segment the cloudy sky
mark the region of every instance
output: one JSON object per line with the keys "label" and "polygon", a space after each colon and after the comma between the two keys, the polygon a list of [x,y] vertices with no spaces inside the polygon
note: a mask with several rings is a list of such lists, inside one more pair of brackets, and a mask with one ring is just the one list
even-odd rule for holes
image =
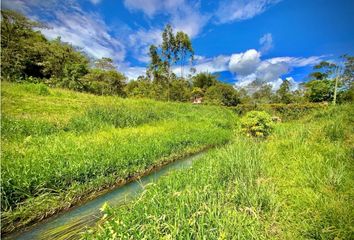
{"label": "cloudy sky", "polygon": [[170,23],[174,29],[186,32],[191,37],[196,56],[195,66],[198,72],[205,71],[219,74],[222,81],[243,86],[256,79],[260,79],[271,84],[276,88],[285,77],[296,82],[306,81],[312,66],[322,60],[336,61],[338,56],[345,53],[354,54],[354,0],[222,0],[218,1],[208,0],[52,0],[2,0],[2,7],[14,9],[23,13],[29,17],[46,23],[51,28],[41,31],[50,39],[60,36],[62,40],[81,48],[94,58],[109,57],[113,59],[120,70],[130,78],[134,78],[144,73],[148,60],[147,52],[149,45],[161,43],[161,32],[166,24]]}

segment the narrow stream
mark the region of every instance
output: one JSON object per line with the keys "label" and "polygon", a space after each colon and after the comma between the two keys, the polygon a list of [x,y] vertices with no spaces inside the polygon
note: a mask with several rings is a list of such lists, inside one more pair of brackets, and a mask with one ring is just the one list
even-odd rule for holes
{"label": "narrow stream", "polygon": [[146,176],[137,181],[129,183],[88,202],[69,211],[52,217],[39,223],[33,227],[26,231],[12,234],[5,238],[6,239],[35,240],[33,239],[76,239],[80,238],[80,234],[88,227],[93,226],[102,216],[100,209],[104,203],[108,203],[111,206],[119,206],[140,195],[146,185],[157,180],[157,179],[173,170],[191,167],[192,163],[203,155],[204,152],[199,153],[174,162],[165,166],[157,171]]}

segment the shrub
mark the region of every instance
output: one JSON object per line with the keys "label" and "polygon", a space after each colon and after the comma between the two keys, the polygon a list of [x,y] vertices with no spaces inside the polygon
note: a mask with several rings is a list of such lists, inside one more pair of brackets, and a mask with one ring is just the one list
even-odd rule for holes
{"label": "shrub", "polygon": [[24,85],[24,89],[28,92],[30,93],[34,93],[35,95],[42,96],[47,96],[51,95],[51,93],[48,87],[43,83],[37,83],[39,84],[33,83],[28,84]]}
{"label": "shrub", "polygon": [[264,137],[268,136],[271,132],[273,128],[273,124],[271,116],[266,112],[264,111],[250,111],[241,119],[241,123],[242,131],[246,133],[248,136],[259,137]]}

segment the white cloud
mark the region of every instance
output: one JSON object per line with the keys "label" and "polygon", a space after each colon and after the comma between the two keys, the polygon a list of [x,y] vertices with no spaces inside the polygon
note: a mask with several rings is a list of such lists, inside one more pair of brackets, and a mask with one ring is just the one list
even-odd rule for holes
{"label": "white cloud", "polygon": [[132,52],[133,56],[133,57],[141,62],[145,63],[149,62],[150,59],[148,55],[150,45],[153,44],[157,46],[162,43],[161,33],[162,35],[162,30],[158,29],[151,29],[149,30],[141,29],[137,31],[136,31],[128,36],[128,40],[127,44]]}
{"label": "white cloud", "polygon": [[273,81],[269,83],[272,87],[273,90],[275,91],[279,89],[281,84],[282,84],[284,80],[288,80],[290,84],[290,91],[294,91],[298,89],[299,88],[299,84],[295,81],[293,77],[286,77],[285,79],[279,78],[275,81]]}
{"label": "white cloud", "polygon": [[146,71],[146,68],[144,67],[138,67],[124,66],[124,65],[120,67],[119,66],[118,70],[124,73],[125,76],[130,80],[135,80],[140,76],[145,75]]}
{"label": "white cloud", "polygon": [[208,22],[209,16],[201,14],[199,7],[199,3],[197,2],[181,0],[167,0],[163,1],[157,0],[125,0],[124,4],[129,10],[134,11],[141,11],[150,18],[153,18],[154,16],[159,14],[168,16],[168,21],[173,27],[176,31],[183,31],[188,34],[191,38],[195,37],[199,34],[201,30],[206,24]]}
{"label": "white cloud", "polygon": [[197,60],[195,65],[193,66],[197,69],[196,70],[197,73],[202,72],[208,72],[212,73],[226,71],[228,70],[228,63],[230,60],[230,56],[221,55],[211,58],[199,57],[199,60]]}
{"label": "white cloud", "polygon": [[[164,1],[156,0],[125,0],[124,4],[130,11],[141,11],[150,18],[152,18],[159,14],[167,16],[169,22],[175,31],[182,31],[188,34],[192,38],[197,36],[208,21],[209,17],[202,15],[199,10],[199,3],[187,2],[184,0],[168,0]],[[146,63],[149,61],[148,53],[149,47],[152,44],[159,45],[163,41],[161,36],[164,26],[154,26],[147,29],[140,28],[138,31],[132,31],[129,35],[127,44],[133,53],[133,57],[141,62]]]}
{"label": "white cloud", "polygon": [[261,46],[260,52],[265,53],[269,51],[269,50],[273,48],[273,41],[272,34],[270,33],[268,33],[264,35],[260,38],[259,42]]}
{"label": "white cloud", "polygon": [[[293,68],[298,67],[310,66],[315,64],[322,60],[324,56],[312,56],[307,58],[301,57],[280,57],[262,60],[261,59],[261,53],[253,49],[250,49],[243,53],[238,53],[231,56],[229,64],[229,70],[236,75],[237,85],[242,87],[246,86],[254,81],[270,84],[273,86],[273,89],[277,89],[280,85],[282,81],[281,76],[289,73]],[[294,80],[291,77],[291,79],[297,87]]]}
{"label": "white cloud", "polygon": [[272,63],[284,62],[288,63],[293,67],[298,67],[311,66],[316,64],[323,60],[324,57],[326,57],[326,55],[322,55],[320,56],[312,56],[307,58],[301,57],[280,57],[272,58],[267,61],[270,61]]}
{"label": "white cloud", "polygon": [[54,12],[55,19],[47,24],[52,28],[42,30],[43,34],[49,38],[53,38],[59,36],[61,36],[62,41],[71,43],[76,46],[80,47],[90,55],[97,58],[106,57],[112,58],[119,63],[125,59],[125,48],[121,42],[115,38],[111,36],[109,28],[98,14],[83,12],[80,8],[76,7],[77,8],[71,8],[59,9]]}
{"label": "white cloud", "polygon": [[158,13],[162,13],[171,12],[173,11],[183,4],[184,4],[184,0],[163,0],[165,1],[157,0],[124,0],[124,5],[130,10],[134,11],[139,10],[145,13],[147,16],[152,17],[156,14]]}
{"label": "white cloud", "polygon": [[283,62],[276,63],[272,63],[264,59],[258,67],[255,72],[257,76],[257,78],[263,82],[267,83],[275,81],[282,75],[287,73],[290,71],[290,67],[287,63]]}
{"label": "white cloud", "polygon": [[271,6],[281,1],[282,0],[225,0],[220,3],[215,15],[216,15],[219,23],[224,23],[234,21],[240,21],[252,18],[257,15],[263,12]]}
{"label": "white cloud", "polygon": [[90,0],[91,3],[95,5],[99,4],[101,1],[102,0]]}
{"label": "white cloud", "polygon": [[229,66],[230,71],[234,72],[240,75],[246,75],[250,74],[255,71],[260,63],[260,53],[258,52],[254,49],[249,49],[251,50],[248,50],[244,53],[232,54],[230,59]]}
{"label": "white cloud", "polygon": [[[45,22],[49,28],[47,29],[41,29],[41,31],[47,38],[52,39],[60,36],[62,41],[70,43],[75,46],[79,47],[91,56],[98,58],[105,57],[109,57],[113,59],[117,62],[121,62],[125,60],[126,51],[125,46],[118,40],[111,35],[111,29],[106,24],[99,14],[92,12],[84,12],[76,2],[69,0],[62,2],[51,0],[44,1],[36,0],[29,1],[21,0],[18,0],[6,3],[6,7],[20,11],[34,19]],[[94,0],[92,1],[98,3],[100,0]]]}
{"label": "white cloud", "polygon": [[30,12],[30,8],[28,7],[24,1],[18,0],[6,1],[6,0],[1,2],[1,8],[6,9],[10,9],[21,12],[27,14]]}

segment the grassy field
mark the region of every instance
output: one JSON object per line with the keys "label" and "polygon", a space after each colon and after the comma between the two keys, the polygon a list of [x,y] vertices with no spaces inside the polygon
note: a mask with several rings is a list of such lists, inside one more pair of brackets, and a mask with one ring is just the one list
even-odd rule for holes
{"label": "grassy field", "polygon": [[272,135],[267,140],[255,140],[236,133],[232,142],[226,146],[212,151],[196,162],[191,169],[175,172],[160,179],[156,184],[148,186],[140,198],[125,206],[117,208],[104,207],[104,216],[99,226],[89,231],[83,237],[87,239],[255,239],[354,239],[354,233],[354,195],[353,142],[354,126],[353,105],[330,108],[315,112],[299,120],[277,124]]}
{"label": "grassy field", "polygon": [[2,138],[1,187],[2,232],[10,231],[69,207],[85,198],[92,196],[98,191],[159,164],[196,152],[208,147],[226,143],[232,138],[235,121],[235,116],[231,111],[221,108],[178,103],[165,103],[148,100],[135,100],[104,96],[97,96],[56,89],[50,89],[40,84],[18,84],[2,83],[1,138]]}

